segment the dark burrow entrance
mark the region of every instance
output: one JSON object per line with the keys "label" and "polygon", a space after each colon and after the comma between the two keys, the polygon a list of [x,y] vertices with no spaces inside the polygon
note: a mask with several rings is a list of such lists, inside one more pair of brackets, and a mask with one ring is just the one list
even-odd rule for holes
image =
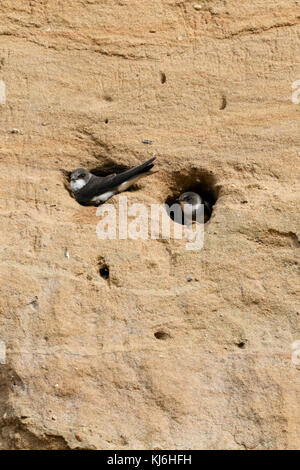
{"label": "dark burrow entrance", "polygon": [[99,258],[98,265],[99,270],[99,274],[103,279],[108,281],[109,279],[110,272],[109,271],[109,267],[108,265],[103,258]]}
{"label": "dark burrow entrance", "polygon": [[99,269],[99,273],[101,277],[107,280],[109,279],[109,267],[106,265],[104,266]]}
{"label": "dark burrow entrance", "polygon": [[[178,204],[178,198],[182,193],[193,192],[199,194],[203,201],[204,205],[204,222],[207,223],[211,217],[220,192],[220,188],[217,184],[215,176],[210,172],[205,171],[197,167],[193,167],[187,172],[177,172],[173,177],[173,183],[170,189],[170,193],[165,202],[170,207],[174,204]],[[183,216],[181,212],[168,211],[169,217],[178,223],[184,223]]]}
{"label": "dark burrow entrance", "polygon": [[166,340],[171,338],[170,334],[169,334],[166,332],[162,330],[159,330],[155,332],[154,335],[155,338],[161,340]]}

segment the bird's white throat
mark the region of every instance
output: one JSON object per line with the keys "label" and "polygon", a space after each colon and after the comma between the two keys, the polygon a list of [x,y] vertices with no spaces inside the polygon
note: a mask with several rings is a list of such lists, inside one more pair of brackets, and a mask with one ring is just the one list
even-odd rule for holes
{"label": "bird's white throat", "polygon": [[83,188],[86,184],[85,180],[81,178],[82,179],[78,179],[75,181],[71,181],[71,183],[70,184],[73,191],[77,191]]}

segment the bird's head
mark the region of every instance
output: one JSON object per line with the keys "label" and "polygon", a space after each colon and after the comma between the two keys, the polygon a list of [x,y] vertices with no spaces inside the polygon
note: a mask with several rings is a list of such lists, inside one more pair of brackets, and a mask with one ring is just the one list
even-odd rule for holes
{"label": "bird's head", "polygon": [[80,168],[78,168],[71,173],[70,180],[70,184],[73,191],[77,191],[87,184],[91,177],[91,173],[88,171],[84,169]]}
{"label": "bird's head", "polygon": [[202,201],[200,196],[197,193],[193,192],[187,192],[183,193],[178,197],[176,201],[182,206],[186,204],[193,205],[201,204]]}

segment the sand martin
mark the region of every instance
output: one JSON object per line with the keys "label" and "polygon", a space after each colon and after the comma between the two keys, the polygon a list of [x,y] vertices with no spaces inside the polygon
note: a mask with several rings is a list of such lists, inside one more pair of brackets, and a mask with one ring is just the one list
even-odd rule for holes
{"label": "sand martin", "polygon": [[210,218],[212,211],[210,204],[206,201],[198,194],[194,192],[185,192],[180,195],[177,199],[182,209],[184,215],[184,219],[186,223],[191,224],[196,218],[198,213],[200,216],[201,205],[204,204],[204,223]]}
{"label": "sand martin", "polygon": [[132,185],[136,183],[139,179],[151,173],[151,169],[153,168],[156,157],[155,156],[142,164],[119,174],[114,173],[104,177],[97,176],[84,169],[80,168],[77,169],[72,172],[70,178],[70,186],[74,193],[76,200],[81,204],[98,205],[105,202],[110,198],[116,194],[126,190]]}

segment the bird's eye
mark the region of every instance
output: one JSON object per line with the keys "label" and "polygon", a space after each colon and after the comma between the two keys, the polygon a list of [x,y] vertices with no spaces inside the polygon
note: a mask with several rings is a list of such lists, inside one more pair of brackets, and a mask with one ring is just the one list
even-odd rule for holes
{"label": "bird's eye", "polygon": [[85,174],[82,174],[78,177],[83,178],[85,177]]}

